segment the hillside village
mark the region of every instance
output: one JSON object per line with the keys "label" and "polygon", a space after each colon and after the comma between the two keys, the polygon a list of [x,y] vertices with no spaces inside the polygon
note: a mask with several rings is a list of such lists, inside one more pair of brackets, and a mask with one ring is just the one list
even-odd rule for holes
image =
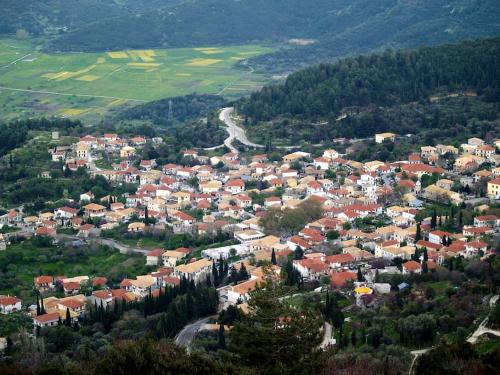
{"label": "hillside village", "polygon": [[[490,205],[500,200],[500,140],[491,144],[474,137],[458,148],[447,145],[425,146],[401,162],[387,163],[373,160],[363,163],[354,161],[332,149],[326,149],[317,157],[299,150],[282,156],[282,161],[271,161],[267,154],[240,155],[233,152],[211,157],[201,150],[183,150],[182,155],[183,164],[158,165],[156,161],[138,159],[143,147],[162,144],[161,138],[121,137],[117,134],[105,134],[101,136],[87,135],[69,147],[57,147],[48,151],[54,161],[75,172],[82,168],[94,178],[104,178],[113,185],[134,184],[137,191],[119,196],[97,196],[91,191],[82,191],[79,200],[68,200],[67,205],[32,216],[25,215],[21,209],[12,209],[0,218],[0,225],[17,229],[0,235],[0,250],[8,251],[11,238],[21,235],[47,238],[56,243],[69,243],[78,246],[107,237],[107,233],[118,228],[139,237],[150,235],[152,231],[167,231],[201,237],[222,232],[232,241],[231,245],[206,249],[195,255],[192,249],[184,247],[172,249],[157,248],[150,250],[128,248],[124,251],[144,253],[144,262],[156,270],[133,279],[123,279],[119,285],[108,285],[106,275],[38,275],[33,282],[41,301],[29,307],[35,327],[53,326],[69,316],[75,323],[86,311],[86,305],[109,306],[122,301],[129,302],[138,301],[165,288],[178,286],[183,279],[202,284],[216,275],[220,262],[226,275],[243,275],[233,278],[233,283],[219,287],[220,301],[224,307],[234,303],[244,309],[250,293],[271,273],[279,275],[282,266],[289,260],[302,281],[334,289],[350,287],[358,305],[369,306],[376,294],[391,292],[386,284],[377,283],[378,274],[415,274],[431,272],[441,267],[451,258],[487,257],[494,251],[492,238],[500,230],[500,217],[490,212]],[[281,213],[289,213],[295,210],[309,210],[309,220],[297,230],[276,226]],[[4,314],[26,309],[21,299],[10,295],[0,297],[0,311]],[[429,203],[444,205],[450,212],[438,215],[425,209]],[[465,219],[461,214],[454,225],[453,207],[470,209],[472,214]],[[386,133],[374,136],[377,143],[394,142],[396,134]],[[115,161],[107,169],[96,165],[104,158]],[[265,222],[271,215],[275,215],[274,225]],[[56,290],[63,291],[61,299],[53,296]]]}

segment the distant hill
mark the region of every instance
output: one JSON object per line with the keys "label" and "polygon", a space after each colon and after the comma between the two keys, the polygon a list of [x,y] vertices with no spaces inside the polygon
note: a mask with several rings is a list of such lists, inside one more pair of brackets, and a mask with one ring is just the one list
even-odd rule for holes
{"label": "distant hill", "polygon": [[188,47],[204,45],[238,44],[252,42],[277,42],[283,44],[293,39],[310,39],[314,44],[303,46],[291,44],[285,49],[274,54],[253,60],[253,64],[269,70],[285,71],[309,64],[388,47],[411,47],[457,41],[461,39],[500,35],[500,24],[497,19],[500,9],[500,2],[496,0],[311,0],[118,0],[113,1],[85,0],[47,0],[34,2],[29,0],[4,0],[2,4],[2,20],[0,32],[14,34],[17,30],[24,29],[35,35],[46,35],[49,39],[44,48],[49,51],[95,51],[153,47]]}
{"label": "distant hill", "polygon": [[289,76],[284,84],[269,86],[245,99],[238,101],[236,105],[239,114],[245,117],[249,130],[255,134],[270,134],[275,137],[316,142],[333,137],[366,137],[382,131],[393,131],[400,134],[414,133],[441,125],[440,132],[456,124],[460,114],[471,119],[471,110],[464,105],[453,110],[457,114],[451,123],[432,122],[436,106],[429,98],[458,93],[484,103],[483,110],[475,118],[497,121],[500,98],[500,38],[435,47],[429,47],[405,51],[387,51],[381,54],[367,55],[341,60],[333,64],[324,64],[299,71]]}

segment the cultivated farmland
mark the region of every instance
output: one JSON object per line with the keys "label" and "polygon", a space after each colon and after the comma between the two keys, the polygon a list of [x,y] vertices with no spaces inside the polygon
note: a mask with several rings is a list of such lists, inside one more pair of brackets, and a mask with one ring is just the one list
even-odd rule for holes
{"label": "cultivated farmland", "polygon": [[11,40],[0,40],[0,117],[7,118],[34,116],[39,114],[78,118],[94,121],[102,115],[119,107],[128,106],[156,99],[193,93],[204,93],[219,94],[229,98],[237,97],[258,89],[269,80],[266,76],[255,73],[249,68],[235,66],[239,61],[271,51],[271,48],[253,45],[208,47],[173,49],[155,49],[116,51],[97,53],[79,53],[47,54],[36,50],[31,43]]}

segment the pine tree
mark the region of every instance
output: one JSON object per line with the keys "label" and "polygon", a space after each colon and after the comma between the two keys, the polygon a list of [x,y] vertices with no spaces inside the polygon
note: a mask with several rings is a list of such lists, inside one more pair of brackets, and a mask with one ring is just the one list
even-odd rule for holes
{"label": "pine tree", "polygon": [[272,249],[271,258],[271,263],[274,265],[278,264],[277,263],[276,256],[274,248]]}

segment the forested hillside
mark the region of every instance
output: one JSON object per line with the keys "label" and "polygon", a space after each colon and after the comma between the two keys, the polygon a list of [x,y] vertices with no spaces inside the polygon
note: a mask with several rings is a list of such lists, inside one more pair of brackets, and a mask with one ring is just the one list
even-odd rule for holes
{"label": "forested hillside", "polygon": [[267,41],[284,45],[292,39],[296,42],[276,53],[253,60],[253,64],[267,70],[286,71],[308,64],[334,60],[338,58],[388,47],[411,47],[457,41],[466,38],[500,35],[500,25],[497,20],[500,9],[500,3],[496,0],[307,0],[136,0],[109,1],[85,0],[47,0],[34,2],[26,0],[5,0],[2,4],[3,21],[0,26],[0,34],[14,34],[20,30],[27,30],[30,34],[47,37],[46,51],[95,51],[155,47],[184,47],[232,44]]}
{"label": "forested hillside", "polygon": [[[37,1],[27,0],[3,0],[1,4],[2,10],[2,22],[0,22],[0,34],[14,34],[20,30],[26,31],[29,35],[38,36],[71,32],[92,24],[104,23],[111,19],[124,17],[153,9],[157,7],[176,3],[181,0],[111,0],[107,1],[93,0],[41,0]],[[23,32],[21,36],[28,37]]]}
{"label": "forested hillside", "polygon": [[[207,116],[211,110],[214,110],[222,107],[225,101],[221,96],[213,95],[197,95],[193,94],[188,96],[177,97],[149,102],[145,104],[135,106],[119,113],[113,120],[141,120],[150,121],[153,125],[166,126],[176,123]],[[170,108],[172,117],[170,119]]]}
{"label": "forested hillside", "polygon": [[[363,137],[370,136],[377,132],[386,131],[417,133],[427,127],[435,127],[436,123],[428,120],[434,116],[434,108],[429,99],[433,96],[446,96],[453,93],[463,93],[474,99],[482,102],[488,109],[481,112],[491,120],[496,120],[500,95],[500,39],[492,39],[406,51],[387,51],[381,54],[361,56],[342,60],[334,64],[324,64],[303,70],[289,76],[284,84],[269,86],[247,99],[241,99],[236,105],[238,112],[246,118],[246,123],[254,125],[273,120],[273,125],[268,130],[277,135],[296,125],[301,128],[298,133],[300,138],[316,142],[330,136]],[[409,117],[422,117],[417,121],[405,121]],[[445,126],[453,126],[457,123],[456,119]],[[286,138],[286,134],[281,134],[281,138]],[[415,110],[419,104],[421,108]]]}

